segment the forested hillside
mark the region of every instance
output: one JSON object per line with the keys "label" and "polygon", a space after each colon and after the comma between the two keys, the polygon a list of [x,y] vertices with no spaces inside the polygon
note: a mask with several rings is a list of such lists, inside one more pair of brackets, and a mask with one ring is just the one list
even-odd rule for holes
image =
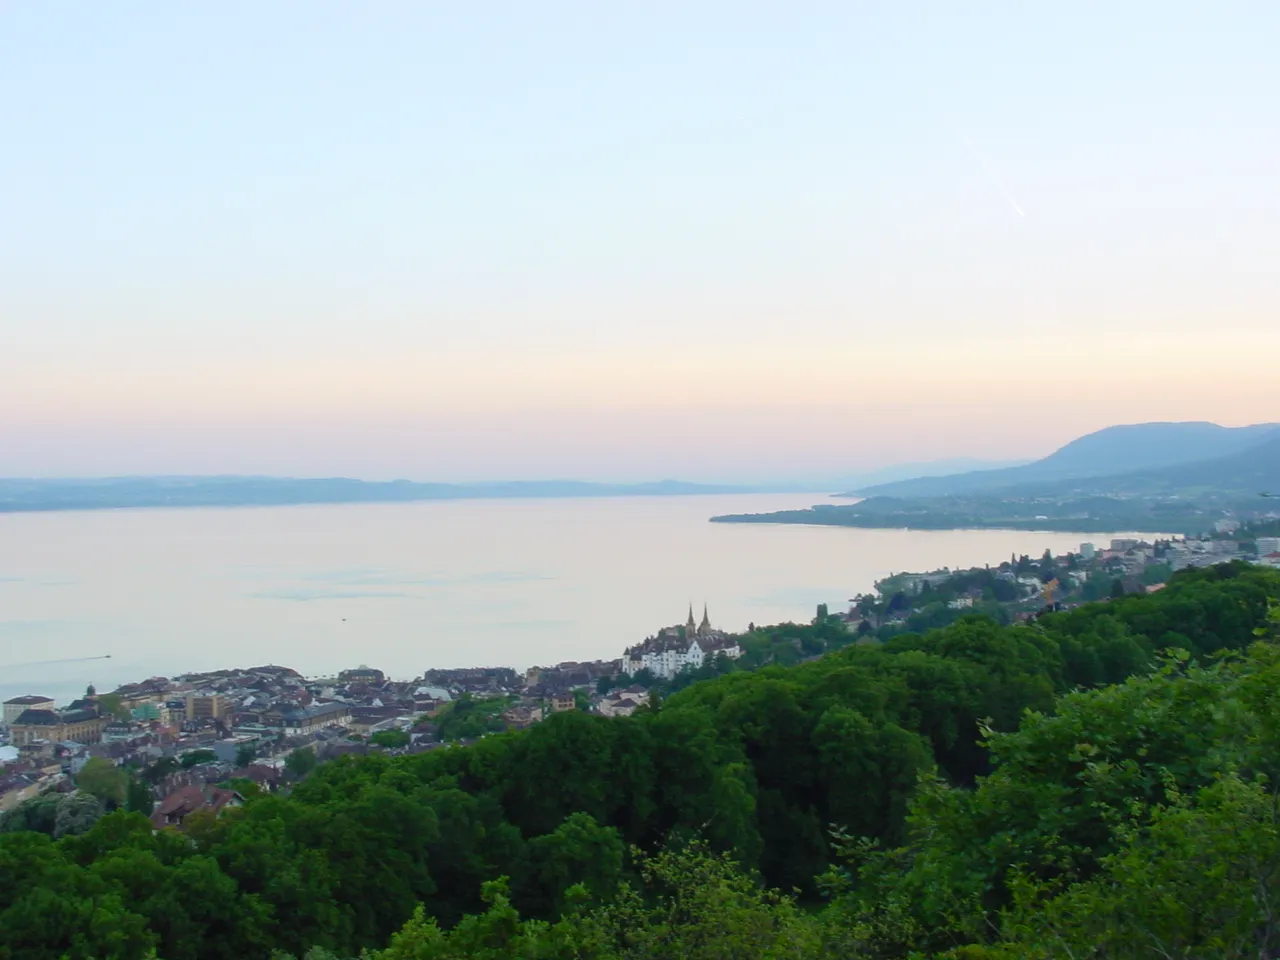
{"label": "forested hillside", "polygon": [[848,647],[813,661],[704,680],[629,718],[607,719],[569,711],[526,730],[417,756],[336,761],[320,768],[288,797],[263,796],[183,834],[153,831],[141,815],[114,812],[84,834],[55,840],[35,831],[0,835],[0,958],[144,958],[353,957],[367,950],[386,960],[457,958],[1050,957],[1266,957],[1280,947],[1280,833],[1271,786],[1280,769],[1280,654],[1269,636],[1280,574],[1234,564],[1180,574],[1160,593],[1095,604],[1009,628],[974,617],[924,635]]}

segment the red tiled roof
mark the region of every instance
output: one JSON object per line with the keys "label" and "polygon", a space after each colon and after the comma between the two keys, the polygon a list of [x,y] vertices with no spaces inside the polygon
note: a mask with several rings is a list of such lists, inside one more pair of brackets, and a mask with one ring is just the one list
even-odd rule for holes
{"label": "red tiled roof", "polygon": [[156,808],[151,817],[153,825],[157,829],[180,826],[185,818],[198,810],[207,809],[217,813],[238,795],[235,791],[216,788],[209,789],[207,793],[198,786],[188,785],[167,796]]}

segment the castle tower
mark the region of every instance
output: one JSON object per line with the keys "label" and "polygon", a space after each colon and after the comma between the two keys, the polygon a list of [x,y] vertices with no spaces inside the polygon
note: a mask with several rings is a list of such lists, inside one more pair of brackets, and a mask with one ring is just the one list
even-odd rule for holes
{"label": "castle tower", "polygon": [[698,628],[699,635],[708,635],[712,630],[707,609],[707,605],[704,602],[704,611],[701,623]]}

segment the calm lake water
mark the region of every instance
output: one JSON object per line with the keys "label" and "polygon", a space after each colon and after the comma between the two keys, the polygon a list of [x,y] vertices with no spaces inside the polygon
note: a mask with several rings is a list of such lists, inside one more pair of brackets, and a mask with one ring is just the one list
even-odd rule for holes
{"label": "calm lake water", "polygon": [[[1011,553],[1059,552],[1105,536],[994,531],[927,532],[706,522],[711,515],[805,507],[823,498],[802,494],[540,500],[503,500],[219,509],[166,509],[0,515],[0,698],[35,692],[67,701],[92,682],[100,687],[189,670],[278,663],[315,676],[365,662],[406,680],[432,667],[530,664],[612,657],[662,626],[684,621],[688,606],[708,604],[713,625],[725,628],[811,618],[818,602],[843,610],[847,599],[891,572],[997,563]],[[69,661],[108,654],[112,659]]]}

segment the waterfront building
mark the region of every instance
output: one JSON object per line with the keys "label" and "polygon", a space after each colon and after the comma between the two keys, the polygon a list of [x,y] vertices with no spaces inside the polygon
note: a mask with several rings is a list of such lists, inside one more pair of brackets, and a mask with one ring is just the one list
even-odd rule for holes
{"label": "waterfront building", "polygon": [[669,627],[624,652],[621,664],[623,672],[631,676],[645,669],[660,679],[672,679],[684,669],[698,669],[711,657],[719,655],[735,659],[741,656],[741,649],[736,639],[712,627],[705,604],[701,623],[696,622],[691,604],[687,622],[683,627]]}

